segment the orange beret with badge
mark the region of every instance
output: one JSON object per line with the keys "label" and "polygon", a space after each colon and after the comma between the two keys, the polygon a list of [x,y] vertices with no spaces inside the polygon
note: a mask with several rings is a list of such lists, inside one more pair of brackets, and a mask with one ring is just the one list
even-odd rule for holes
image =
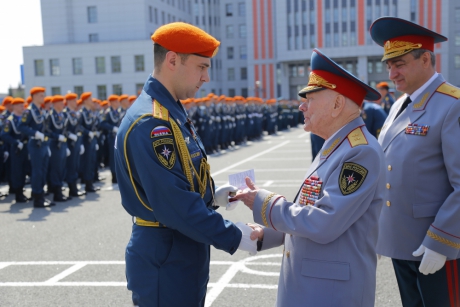
{"label": "orange beret with badge", "polygon": [[31,87],[30,94],[31,96],[37,93],[45,92],[46,90],[45,88],[41,87],[33,87],[32,89]]}
{"label": "orange beret with badge", "polygon": [[2,105],[4,106],[9,104],[13,101],[13,97],[9,96],[6,96],[3,100]]}
{"label": "orange beret with badge", "polygon": [[192,54],[204,57],[211,58],[217,54],[220,42],[212,36],[203,30],[193,25],[182,22],[173,22],[160,27],[155,31],[151,37],[152,41],[157,44],[170,51],[186,54]]}
{"label": "orange beret with badge", "polygon": [[24,104],[25,102],[25,100],[23,98],[17,97],[15,98],[11,101],[12,106],[13,105],[20,104]]}

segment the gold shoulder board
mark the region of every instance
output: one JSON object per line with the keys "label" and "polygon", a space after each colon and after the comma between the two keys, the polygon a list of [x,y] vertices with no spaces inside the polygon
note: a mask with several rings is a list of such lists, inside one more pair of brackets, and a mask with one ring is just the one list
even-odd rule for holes
{"label": "gold shoulder board", "polygon": [[362,131],[360,127],[359,127],[351,131],[347,137],[350,143],[351,147],[355,147],[359,145],[366,145],[368,144],[367,140]]}
{"label": "gold shoulder board", "polygon": [[460,89],[452,85],[447,83],[443,83],[441,86],[440,85],[436,91],[458,99],[460,98]]}
{"label": "gold shoulder board", "polygon": [[164,107],[156,100],[154,100],[153,110],[153,114],[154,118],[161,119],[167,121],[169,121],[169,111]]}

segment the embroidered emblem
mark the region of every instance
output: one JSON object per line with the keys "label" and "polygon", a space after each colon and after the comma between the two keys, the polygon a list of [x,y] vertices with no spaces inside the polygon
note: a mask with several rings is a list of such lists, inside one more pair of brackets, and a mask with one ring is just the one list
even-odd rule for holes
{"label": "embroidered emblem", "polygon": [[9,121],[6,121],[5,125],[3,130],[4,130],[5,133],[8,133],[10,131],[9,126]]}
{"label": "embroidered emblem", "polygon": [[340,138],[337,138],[331,145],[329,148],[325,149],[322,153],[323,156],[327,156],[334,148],[340,140]]}
{"label": "embroidered emblem", "polygon": [[149,137],[153,138],[157,137],[164,136],[172,135],[172,133],[170,129],[168,127],[164,126],[156,126],[151,132],[151,136]]}
{"label": "embroidered emblem", "polygon": [[343,195],[348,195],[358,190],[364,181],[367,175],[368,171],[367,169],[360,165],[355,163],[348,162],[343,164],[341,172],[339,178],[339,186],[341,191]]}
{"label": "embroidered emblem", "polygon": [[198,151],[191,153],[190,155],[192,159],[200,158],[201,157],[201,153],[199,149]]}
{"label": "embroidered emblem", "polygon": [[23,113],[25,114],[23,115],[21,120],[22,122],[26,122],[27,120],[27,113]]}
{"label": "embroidered emblem", "polygon": [[311,176],[310,178],[305,179],[305,180],[302,187],[299,200],[299,204],[302,205],[314,205],[315,203],[319,198],[320,193],[323,182],[319,180],[319,178],[315,176]]}
{"label": "embroidered emblem", "polygon": [[351,147],[355,147],[361,145],[367,145],[368,143],[361,129],[359,127],[352,131],[351,131],[347,137]]}
{"label": "embroidered emblem", "polygon": [[170,169],[174,166],[176,159],[176,154],[174,146],[174,142],[173,139],[169,138],[163,138],[153,142],[153,147],[157,157],[162,164],[164,166],[168,169]]}
{"label": "embroidered emblem", "polygon": [[414,110],[415,108],[419,108],[423,106],[425,102],[428,98],[430,94],[429,92],[428,92],[424,94],[422,98],[418,103],[413,105]]}
{"label": "embroidered emblem", "polygon": [[426,136],[430,126],[426,125],[410,124],[409,123],[405,130],[405,134],[415,135]]}
{"label": "embroidered emblem", "polygon": [[387,59],[396,57],[407,53],[415,49],[418,49],[422,47],[422,44],[418,43],[418,44],[410,42],[402,41],[391,41],[389,40],[385,43],[384,48],[384,56],[381,61],[385,61]]}

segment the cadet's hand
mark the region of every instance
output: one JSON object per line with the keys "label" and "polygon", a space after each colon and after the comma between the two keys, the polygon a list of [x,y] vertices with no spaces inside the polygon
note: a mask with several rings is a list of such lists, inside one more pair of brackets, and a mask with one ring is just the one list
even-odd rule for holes
{"label": "cadet's hand", "polygon": [[96,151],[100,150],[99,149],[99,145],[97,143],[95,146]]}
{"label": "cadet's hand", "polygon": [[80,145],[80,150],[79,154],[82,155],[84,154],[85,150],[84,145]]}
{"label": "cadet's hand", "polygon": [[77,141],[78,137],[78,136],[72,133],[70,133],[67,135],[69,136],[67,137],[73,141]]}
{"label": "cadet's hand", "polygon": [[88,131],[88,135],[90,139],[93,139],[94,138],[94,134],[91,130],[89,133]]}
{"label": "cadet's hand", "polygon": [[17,144],[17,148],[20,150],[22,150],[24,146],[25,145],[21,142],[18,142]]}
{"label": "cadet's hand", "polygon": [[242,191],[239,191],[236,196],[235,196],[229,201],[237,200],[241,200],[247,206],[252,210],[253,208],[254,201],[258,191],[258,188],[257,188],[249,177],[246,177],[246,183],[249,189],[249,190],[246,189]]}
{"label": "cadet's hand", "polygon": [[58,141],[61,142],[66,142],[67,140],[64,135],[61,135],[61,133],[58,137]]}
{"label": "cadet's hand", "polygon": [[39,140],[44,141],[44,134],[38,131],[36,131],[35,136],[34,135],[35,139]]}
{"label": "cadet's hand", "polygon": [[444,265],[446,261],[446,256],[445,256],[427,248],[422,244],[417,250],[413,252],[413,256],[416,257],[423,255],[423,257],[419,269],[419,271],[425,275],[432,274],[441,269]]}
{"label": "cadet's hand", "polygon": [[233,210],[236,206],[235,204],[237,203],[236,201],[234,205],[229,203],[229,193],[235,192],[239,189],[237,187],[230,185],[224,185],[222,186],[217,188],[215,192],[215,206],[226,207],[228,211],[229,210]]}
{"label": "cadet's hand", "polygon": [[241,250],[249,252],[249,254],[253,256],[257,254],[257,240],[251,238],[251,235],[253,232],[252,228],[245,224],[241,222],[238,222],[234,224],[241,230],[242,234],[242,236],[238,249]]}
{"label": "cadet's hand", "polygon": [[7,151],[6,150],[3,154],[3,162],[6,162],[9,156],[9,152]]}
{"label": "cadet's hand", "polygon": [[49,157],[51,157],[51,151],[49,147],[47,147]]}
{"label": "cadet's hand", "polygon": [[117,133],[119,128],[116,126],[113,127],[113,132],[116,133]]}
{"label": "cadet's hand", "polygon": [[251,227],[253,231],[252,232],[250,236],[251,240],[256,240],[263,241],[264,231],[261,225],[253,223],[247,223],[248,226]]}
{"label": "cadet's hand", "polygon": [[66,156],[69,157],[71,153],[71,152],[67,147],[66,149]]}

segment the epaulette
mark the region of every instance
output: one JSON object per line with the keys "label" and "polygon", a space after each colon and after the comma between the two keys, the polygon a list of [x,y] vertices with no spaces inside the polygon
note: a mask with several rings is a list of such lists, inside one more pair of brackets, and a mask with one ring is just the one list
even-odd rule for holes
{"label": "epaulette", "polygon": [[12,121],[13,119],[13,115],[12,114],[8,116],[7,119],[7,120]]}
{"label": "epaulette", "polygon": [[157,101],[154,98],[153,109],[153,114],[154,118],[160,119],[162,120],[169,121],[169,111],[165,108]]}
{"label": "epaulette", "polygon": [[455,98],[458,99],[460,98],[460,89],[452,85],[447,83],[443,83],[442,85],[438,87],[436,91],[444,94]]}
{"label": "epaulette", "polygon": [[369,143],[368,142],[361,129],[361,127],[358,127],[349,133],[347,137],[350,144],[352,148],[361,145],[366,145]]}

